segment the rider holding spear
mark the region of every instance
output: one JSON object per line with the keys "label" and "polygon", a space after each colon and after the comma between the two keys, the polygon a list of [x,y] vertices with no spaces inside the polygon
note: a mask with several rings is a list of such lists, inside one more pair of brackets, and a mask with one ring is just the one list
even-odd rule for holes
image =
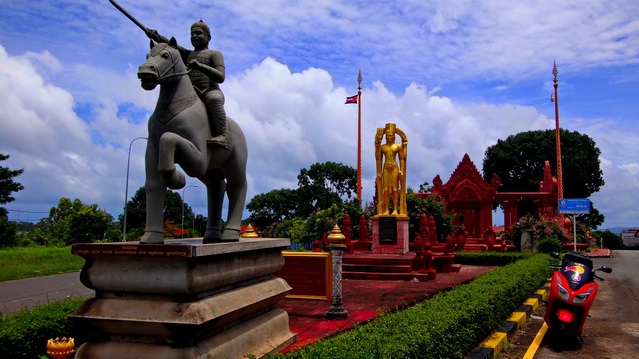
{"label": "rider holding spear", "polygon": [[[178,49],[184,62],[190,70],[189,75],[190,79],[206,106],[211,135],[207,142],[230,148],[230,145],[225,135],[226,129],[226,115],[224,107],[225,98],[219,86],[225,79],[225,67],[223,55],[220,51],[207,48],[211,39],[210,30],[207,24],[200,20],[192,24],[190,40],[194,50],[190,50],[178,45]],[[169,39],[161,35],[154,29],[147,28],[134,18],[114,0],[109,0],[116,8],[143,30],[150,39],[159,43],[168,43]]]}

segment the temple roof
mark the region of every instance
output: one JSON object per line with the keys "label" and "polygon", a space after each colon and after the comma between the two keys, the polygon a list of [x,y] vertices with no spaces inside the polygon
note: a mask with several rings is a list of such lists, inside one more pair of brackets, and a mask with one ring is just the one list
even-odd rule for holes
{"label": "temple roof", "polygon": [[557,187],[556,180],[551,174],[549,161],[545,161],[543,181],[540,181],[539,192],[497,192],[501,181],[498,175],[494,174],[491,179],[490,184],[485,181],[475,165],[471,160],[468,154],[465,154],[447,182],[443,184],[440,176],[438,174],[433,180],[433,186],[430,192],[439,196],[448,202],[467,201],[486,201],[523,200],[548,199],[556,195]]}
{"label": "temple roof", "polygon": [[438,174],[433,181],[433,186],[431,192],[439,195],[448,202],[463,201],[492,201],[495,195],[496,189],[499,184],[499,178],[493,178],[492,184],[486,183],[475,165],[471,160],[468,154],[465,154],[454,171],[446,184],[442,184],[441,178]]}

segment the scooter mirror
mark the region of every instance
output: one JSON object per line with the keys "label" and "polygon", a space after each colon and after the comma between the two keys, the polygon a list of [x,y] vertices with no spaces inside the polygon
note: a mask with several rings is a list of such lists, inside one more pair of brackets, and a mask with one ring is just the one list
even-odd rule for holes
{"label": "scooter mirror", "polygon": [[560,257],[559,253],[555,252],[550,252],[549,255],[553,258],[560,259]]}
{"label": "scooter mirror", "polygon": [[606,273],[610,273],[612,272],[612,268],[606,266],[602,266],[599,270],[604,272]]}

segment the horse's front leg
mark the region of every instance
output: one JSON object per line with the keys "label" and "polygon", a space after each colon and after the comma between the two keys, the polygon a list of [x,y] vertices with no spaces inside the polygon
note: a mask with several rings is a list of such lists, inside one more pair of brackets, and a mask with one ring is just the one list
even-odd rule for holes
{"label": "horse's front leg", "polygon": [[247,190],[246,171],[245,166],[246,162],[246,158],[244,157],[228,165],[223,172],[226,179],[226,191],[229,199],[228,206],[227,222],[222,235],[222,241],[235,241],[239,240],[240,236],[241,223]]}
{"label": "horse's front leg", "polygon": [[212,170],[207,172],[205,176],[199,179],[206,185],[207,189],[208,217],[206,231],[203,237],[203,244],[220,242],[222,237],[221,222],[221,218],[223,202],[226,186],[223,175],[220,170]]}
{"label": "horse's front leg", "polygon": [[157,150],[153,145],[147,144],[147,149],[145,157],[145,165],[146,179],[145,183],[146,201],[146,223],[145,232],[139,243],[160,244],[164,243],[164,233],[163,212],[166,189],[160,178],[157,168]]}
{"label": "horse's front leg", "polygon": [[168,188],[175,189],[182,189],[186,184],[185,175],[176,169],[175,164],[178,163],[190,177],[199,177],[205,174],[207,165],[206,154],[201,151],[191,142],[176,134],[168,131],[161,136],[158,144],[159,150],[157,172],[158,170],[161,179]]}

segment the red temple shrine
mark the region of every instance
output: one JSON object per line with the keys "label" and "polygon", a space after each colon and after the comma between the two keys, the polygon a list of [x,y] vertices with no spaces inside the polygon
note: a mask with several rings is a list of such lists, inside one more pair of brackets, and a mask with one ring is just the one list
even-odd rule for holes
{"label": "red temple shrine", "polygon": [[504,228],[507,232],[513,224],[521,217],[527,213],[542,217],[554,217],[557,200],[557,181],[551,174],[549,161],[545,161],[543,180],[539,182],[539,192],[497,192],[501,181],[498,175],[494,174],[490,183],[486,183],[478,170],[466,153],[447,183],[443,184],[439,174],[433,180],[433,185],[430,194],[438,196],[447,203],[447,212],[456,214],[455,224],[463,227],[469,239],[474,238],[480,239],[485,232],[493,227],[492,216],[492,203],[498,203],[502,205],[504,213]]}

